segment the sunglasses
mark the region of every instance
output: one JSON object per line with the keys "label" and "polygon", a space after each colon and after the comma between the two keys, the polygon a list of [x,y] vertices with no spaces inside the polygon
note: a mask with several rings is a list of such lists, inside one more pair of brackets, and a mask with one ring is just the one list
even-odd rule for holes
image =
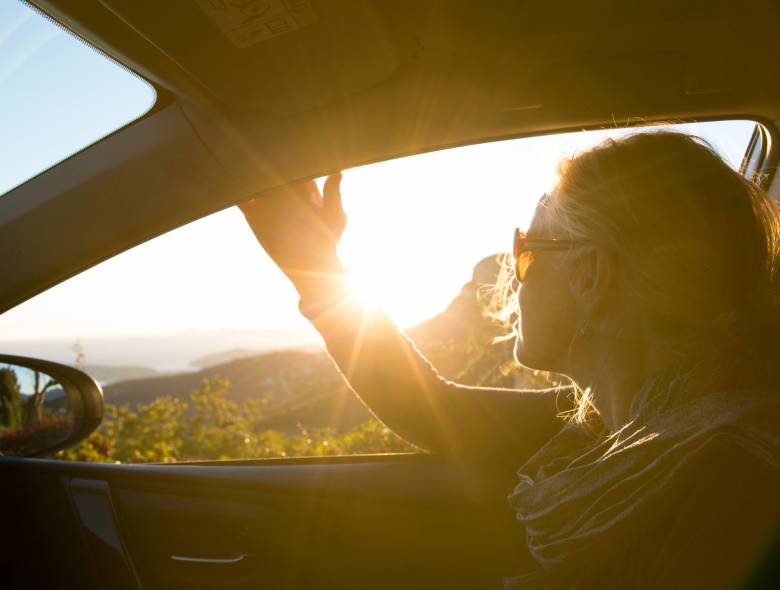
{"label": "sunglasses", "polygon": [[518,282],[522,283],[525,279],[529,268],[534,259],[533,254],[533,250],[564,250],[581,244],[581,242],[569,240],[554,239],[529,238],[520,229],[516,228],[514,235],[513,253],[515,277]]}

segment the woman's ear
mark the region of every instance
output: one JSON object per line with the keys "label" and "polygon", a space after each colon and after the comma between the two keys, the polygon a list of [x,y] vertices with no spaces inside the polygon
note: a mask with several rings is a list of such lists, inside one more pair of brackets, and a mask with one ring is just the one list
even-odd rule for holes
{"label": "woman's ear", "polygon": [[569,262],[572,266],[569,283],[572,294],[579,305],[584,318],[593,318],[599,314],[610,290],[613,286],[614,263],[611,257],[601,248],[597,246],[586,246]]}

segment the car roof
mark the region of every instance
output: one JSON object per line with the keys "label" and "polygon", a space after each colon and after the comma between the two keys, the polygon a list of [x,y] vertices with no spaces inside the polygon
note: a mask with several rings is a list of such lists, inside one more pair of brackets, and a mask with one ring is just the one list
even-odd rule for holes
{"label": "car roof", "polygon": [[778,6],[769,0],[752,0],[737,4],[720,0],[633,2],[606,0],[548,2],[377,0],[273,0],[253,4],[271,6],[275,20],[252,39],[237,36],[230,23],[240,2],[101,0],[89,1],[35,0],[33,4],[98,48],[151,81],[158,90],[158,103],[149,114],[0,197],[1,312],[86,268],[161,233],[280,184],[391,157],[498,138],[645,121],[748,117],[771,124],[780,114],[780,81],[772,73],[778,62]]}

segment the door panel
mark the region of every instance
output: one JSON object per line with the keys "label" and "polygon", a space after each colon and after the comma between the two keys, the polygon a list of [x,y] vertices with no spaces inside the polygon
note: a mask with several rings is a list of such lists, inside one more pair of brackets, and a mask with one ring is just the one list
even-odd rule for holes
{"label": "door panel", "polygon": [[24,460],[0,458],[0,506],[2,510],[2,523],[0,530],[0,588],[16,589],[59,588],[101,588],[79,526],[68,499],[64,483],[56,470],[38,469],[39,460]]}
{"label": "door panel", "polygon": [[[512,468],[473,468],[428,455],[379,455],[373,456],[168,465],[97,465],[44,461],[0,460],[0,470],[56,475],[83,488],[108,486],[121,538],[143,589],[197,588],[501,588],[501,579],[528,566],[523,534],[505,500],[516,478]],[[103,583],[110,574],[99,573]]]}

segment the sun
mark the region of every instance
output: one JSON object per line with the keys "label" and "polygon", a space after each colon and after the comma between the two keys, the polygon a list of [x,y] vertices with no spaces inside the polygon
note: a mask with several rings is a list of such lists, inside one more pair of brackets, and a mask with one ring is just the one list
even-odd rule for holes
{"label": "sun", "polygon": [[351,296],[357,301],[363,305],[371,309],[384,307],[388,302],[388,295],[385,289],[382,288],[380,280],[376,277],[364,272],[358,272],[354,270],[350,270],[348,277],[348,283]]}
{"label": "sun", "polygon": [[395,324],[403,328],[411,327],[432,317],[443,310],[453,297],[457,294],[458,290],[449,288],[440,289],[422,274],[409,272],[406,276],[398,277],[394,273],[382,274],[375,265],[367,265],[360,268],[349,270],[348,283],[351,297],[370,310],[378,309],[386,313]]}

